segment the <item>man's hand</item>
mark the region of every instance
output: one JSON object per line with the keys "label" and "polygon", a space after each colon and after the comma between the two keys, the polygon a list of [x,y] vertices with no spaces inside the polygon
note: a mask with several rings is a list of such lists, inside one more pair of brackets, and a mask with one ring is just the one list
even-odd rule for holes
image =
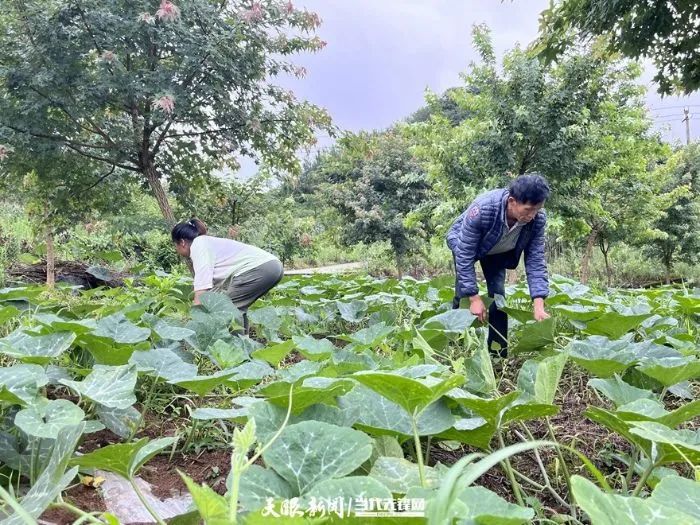
{"label": "man's hand", "polygon": [[487,317],[487,310],[481,297],[478,294],[470,297],[470,312],[478,318],[481,322],[485,322]]}
{"label": "man's hand", "polygon": [[545,310],[544,307],[544,299],[539,297],[534,299],[533,303],[534,311],[534,319],[537,321],[542,321],[551,317]]}

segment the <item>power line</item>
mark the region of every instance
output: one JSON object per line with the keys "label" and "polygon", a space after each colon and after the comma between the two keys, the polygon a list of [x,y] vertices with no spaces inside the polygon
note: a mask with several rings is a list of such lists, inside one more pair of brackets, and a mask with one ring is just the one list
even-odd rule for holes
{"label": "power line", "polygon": [[651,112],[652,111],[659,111],[671,109],[683,109],[686,107],[700,107],[700,104],[685,104],[687,105],[673,106],[663,106],[655,108],[649,108]]}

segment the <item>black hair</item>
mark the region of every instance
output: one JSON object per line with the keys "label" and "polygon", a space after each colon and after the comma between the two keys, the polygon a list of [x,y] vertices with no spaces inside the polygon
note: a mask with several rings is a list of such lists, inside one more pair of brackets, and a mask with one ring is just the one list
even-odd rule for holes
{"label": "black hair", "polygon": [[510,184],[508,189],[510,196],[514,198],[517,202],[524,204],[538,204],[542,203],[549,197],[550,189],[548,182],[540,173],[529,173],[516,177]]}
{"label": "black hair", "polygon": [[171,232],[172,241],[176,243],[182,240],[192,241],[198,236],[207,234],[207,225],[202,221],[194,217],[187,221],[176,224],[173,228]]}

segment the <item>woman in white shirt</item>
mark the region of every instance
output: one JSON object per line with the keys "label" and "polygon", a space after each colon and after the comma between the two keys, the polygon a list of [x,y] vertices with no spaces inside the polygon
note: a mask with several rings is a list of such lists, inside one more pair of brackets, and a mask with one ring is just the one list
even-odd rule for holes
{"label": "woman in white shirt", "polygon": [[278,258],[262,249],[233,240],[207,235],[207,227],[201,220],[195,218],[178,224],[172,229],[171,235],[178,254],[191,259],[194,270],[194,305],[200,304],[200,295],[206,291],[223,291],[230,297],[237,308],[243,312],[245,332],[248,333],[247,309],[258,299],[279,283],[283,276],[283,266]]}

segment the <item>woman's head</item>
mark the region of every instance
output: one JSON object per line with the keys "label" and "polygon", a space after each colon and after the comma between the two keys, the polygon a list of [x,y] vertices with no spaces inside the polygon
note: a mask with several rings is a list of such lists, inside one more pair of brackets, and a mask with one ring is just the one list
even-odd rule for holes
{"label": "woman's head", "polygon": [[172,241],[175,243],[176,250],[179,255],[185,257],[190,257],[190,247],[193,240],[200,235],[206,235],[207,231],[207,227],[205,223],[195,217],[190,220],[176,224],[173,228],[171,232]]}

